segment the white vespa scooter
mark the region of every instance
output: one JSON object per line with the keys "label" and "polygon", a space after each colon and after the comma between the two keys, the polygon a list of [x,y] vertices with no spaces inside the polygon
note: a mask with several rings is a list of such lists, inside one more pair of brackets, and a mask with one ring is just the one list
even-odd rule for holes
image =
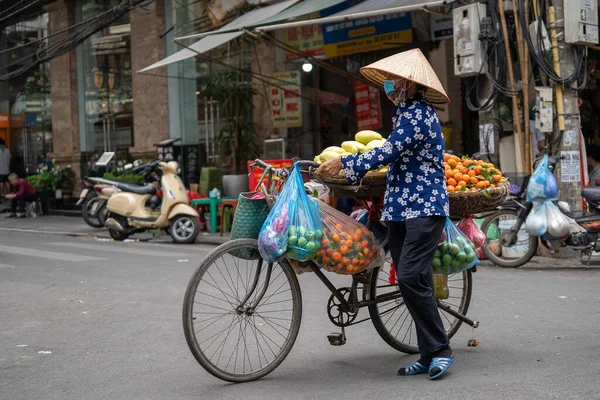
{"label": "white vespa scooter", "polygon": [[164,229],[168,231],[176,244],[193,244],[200,230],[199,215],[195,209],[190,206],[187,192],[182,181],[178,175],[178,163],[174,161],[166,162],[155,160],[147,165],[148,173],[155,172],[159,174],[163,196],[162,200],[157,194],[157,189],[153,184],[141,185],[106,180],[98,178],[89,178],[98,183],[105,183],[113,185],[120,190],[109,198],[106,206],[109,213],[105,223],[112,238],[120,241],[124,240],[134,233],[150,229]]}

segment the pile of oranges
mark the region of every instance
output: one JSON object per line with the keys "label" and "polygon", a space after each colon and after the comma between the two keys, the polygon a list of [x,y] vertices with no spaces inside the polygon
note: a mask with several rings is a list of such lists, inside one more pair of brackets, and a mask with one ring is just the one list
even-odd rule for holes
{"label": "pile of oranges", "polygon": [[490,188],[495,188],[508,182],[503,176],[501,171],[492,164],[481,160],[476,160],[465,157],[461,158],[455,155],[445,154],[444,159],[446,182],[448,192],[483,191]]}
{"label": "pile of oranges", "polygon": [[[319,208],[323,227],[323,237],[315,257],[312,261],[319,267],[329,272],[347,275],[355,274],[374,266],[373,262],[380,257],[380,246],[372,232],[365,227],[359,222],[325,204],[319,204]],[[298,275],[310,270],[307,263],[300,263],[293,260],[289,261]]]}

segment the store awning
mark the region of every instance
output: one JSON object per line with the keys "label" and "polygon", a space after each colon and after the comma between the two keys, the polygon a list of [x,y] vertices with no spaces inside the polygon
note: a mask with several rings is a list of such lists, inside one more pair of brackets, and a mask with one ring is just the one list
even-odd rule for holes
{"label": "store awning", "polygon": [[[179,51],[137,72],[144,72],[193,57],[199,53],[205,53],[238,37],[244,34],[243,29],[247,27],[259,25],[264,20],[270,18],[298,2],[298,0],[287,0],[282,2],[257,9],[251,11],[242,15],[238,18],[230,23],[215,31],[212,31],[210,36],[204,37],[187,48]],[[176,39],[181,40],[197,37],[200,35],[193,35],[185,37]]]}
{"label": "store awning", "polygon": [[[288,8],[274,16],[261,21],[257,26],[262,26],[294,20],[298,18],[309,16],[320,11],[322,16],[324,16],[322,12],[346,2],[348,0],[325,0],[315,1],[305,0]],[[334,12],[337,10],[331,10]],[[328,13],[332,15],[332,12]],[[257,27],[255,26],[250,28]]]}
{"label": "store awning", "polygon": [[287,23],[256,27],[254,29],[266,32],[271,31],[317,24],[324,24],[384,15],[392,13],[397,13],[408,12],[426,8],[442,6],[452,2],[454,0],[443,0],[424,2],[421,0],[365,0],[354,6],[327,17],[309,20],[292,22]]}

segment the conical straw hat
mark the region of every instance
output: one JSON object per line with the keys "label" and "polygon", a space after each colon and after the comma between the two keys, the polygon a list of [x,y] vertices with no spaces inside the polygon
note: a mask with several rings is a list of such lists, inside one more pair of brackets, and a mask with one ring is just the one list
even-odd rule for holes
{"label": "conical straw hat", "polygon": [[413,49],[390,56],[360,69],[362,75],[377,85],[383,86],[383,81],[387,79],[389,74],[395,75],[395,79],[399,79],[403,78],[417,83],[427,88],[425,94],[425,98],[434,104],[440,104],[449,103],[450,101],[442,85],[430,64],[419,49]]}

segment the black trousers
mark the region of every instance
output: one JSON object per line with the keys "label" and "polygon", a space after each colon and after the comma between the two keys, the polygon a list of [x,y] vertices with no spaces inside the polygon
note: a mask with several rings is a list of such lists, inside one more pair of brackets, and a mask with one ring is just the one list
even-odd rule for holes
{"label": "black trousers", "polygon": [[389,238],[389,247],[396,270],[399,286],[405,303],[415,323],[419,349],[422,358],[432,357],[435,353],[449,346],[449,340],[444,328],[434,297],[431,264],[447,218],[435,216],[411,219],[404,222],[388,222]]}
{"label": "black trousers", "polygon": [[25,212],[26,202],[29,201],[34,201],[38,199],[39,197],[37,193],[34,194],[18,196],[12,199],[11,206],[11,211],[12,213],[16,213],[18,207],[19,212]]}

